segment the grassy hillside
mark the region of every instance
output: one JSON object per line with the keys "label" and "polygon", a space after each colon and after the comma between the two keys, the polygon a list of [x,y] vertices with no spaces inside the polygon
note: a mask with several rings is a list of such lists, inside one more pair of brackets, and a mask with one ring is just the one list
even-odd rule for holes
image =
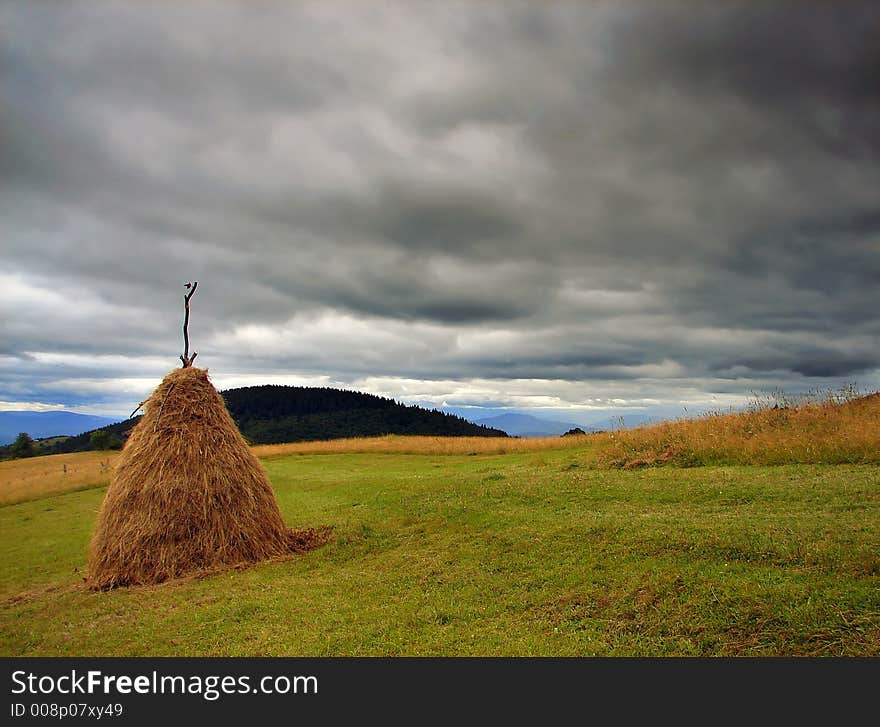
{"label": "grassy hillside", "polygon": [[821,466],[669,468],[630,471],[593,469],[591,451],[582,447],[506,454],[297,454],[264,460],[289,525],[333,524],[337,539],[330,545],[301,557],[207,578],[101,593],[81,590],[86,547],[103,489],[95,488],[0,507],[0,654],[571,654],[880,654],[880,490],[877,467],[860,465]]}
{"label": "grassy hillside", "polygon": [[624,432],[540,440],[392,436],[254,447],[267,467],[286,521],[293,527],[332,524],[336,539],[324,548],[292,559],[210,577],[98,594],[81,586],[87,545],[113,459],[101,452],[0,463],[0,587],[0,653],[10,655],[340,655],[344,654],[629,655],[880,655],[880,493],[878,396],[699,419]]}
{"label": "grassy hillside", "polygon": [[600,462],[605,465],[629,468],[666,464],[689,466],[720,464],[758,464],[763,465],[793,463],[880,463],[880,394],[858,397],[830,396],[821,401],[779,407],[757,406],[745,413],[729,414],[716,413],[693,419],[665,423],[603,435],[597,440],[600,448]]}

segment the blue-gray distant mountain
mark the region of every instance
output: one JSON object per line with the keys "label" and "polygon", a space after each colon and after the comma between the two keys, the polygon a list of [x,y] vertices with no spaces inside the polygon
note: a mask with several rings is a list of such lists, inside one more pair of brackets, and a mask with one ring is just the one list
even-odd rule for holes
{"label": "blue-gray distant mountain", "polygon": [[542,437],[559,436],[576,427],[589,431],[593,427],[587,427],[573,423],[545,419],[525,414],[515,413],[505,413],[505,414],[477,420],[476,424],[502,430],[513,436],[522,437]]}
{"label": "blue-gray distant mountain", "polygon": [[14,441],[20,432],[25,432],[35,439],[57,436],[73,436],[91,430],[104,427],[118,421],[118,419],[92,415],[88,415],[65,411],[47,411],[43,412],[25,411],[0,411],[0,445],[8,444]]}
{"label": "blue-gray distant mountain", "polygon": [[658,417],[644,414],[630,413],[609,417],[586,424],[579,424],[547,419],[517,412],[509,412],[500,415],[474,420],[478,424],[503,430],[512,436],[525,437],[545,437],[561,435],[577,427],[586,432],[605,431],[611,431],[623,428],[632,428],[659,421]]}

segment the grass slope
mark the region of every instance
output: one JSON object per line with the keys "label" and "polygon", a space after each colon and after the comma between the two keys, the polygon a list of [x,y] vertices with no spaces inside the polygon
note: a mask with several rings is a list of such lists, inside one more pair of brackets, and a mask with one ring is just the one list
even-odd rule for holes
{"label": "grass slope", "polygon": [[698,418],[675,421],[602,435],[597,441],[601,446],[599,461],[606,466],[632,468],[670,464],[687,467],[720,464],[748,464],[768,465],[794,463],[838,464],[843,463],[880,463],[880,392],[862,397],[845,390],[836,394],[832,392],[822,399],[775,407],[767,406],[767,401],[757,401],[749,412],[741,413],[712,413]]}
{"label": "grass slope", "polygon": [[7,655],[329,655],[359,654],[650,655],[732,654],[875,655],[880,653],[880,482],[875,465],[613,469],[595,469],[595,445],[583,441],[566,448],[492,454],[314,453],[276,454],[265,462],[289,526],[334,524],[337,540],[324,548],[293,559],[202,579],[96,593],[80,588],[87,544],[104,488],[50,495],[0,508],[0,653]]}

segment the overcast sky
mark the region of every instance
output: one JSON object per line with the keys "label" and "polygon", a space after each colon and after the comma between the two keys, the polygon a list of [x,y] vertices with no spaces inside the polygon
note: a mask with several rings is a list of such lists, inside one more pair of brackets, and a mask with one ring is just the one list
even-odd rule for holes
{"label": "overcast sky", "polygon": [[219,388],[272,382],[340,386],[432,405],[533,409],[579,422],[612,407],[671,412],[741,405],[752,393],[780,387],[791,392],[850,384],[880,388],[880,4],[847,2],[405,2],[236,3],[38,2],[0,2],[0,409],[45,405],[126,414],[180,361],[183,283],[199,280],[189,329],[193,346]]}

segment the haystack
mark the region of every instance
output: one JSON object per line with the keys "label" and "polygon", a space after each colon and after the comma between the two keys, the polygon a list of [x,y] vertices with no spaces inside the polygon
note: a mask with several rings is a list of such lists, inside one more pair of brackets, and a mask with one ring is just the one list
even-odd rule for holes
{"label": "haystack", "polygon": [[145,403],[145,412],[123,448],[103,502],[90,549],[88,584],[97,589],[126,585],[157,583],[184,575],[233,567],[301,552],[326,542],[329,532],[326,528],[292,531],[285,526],[266,473],[242,437],[205,370],[188,366],[169,373]]}

